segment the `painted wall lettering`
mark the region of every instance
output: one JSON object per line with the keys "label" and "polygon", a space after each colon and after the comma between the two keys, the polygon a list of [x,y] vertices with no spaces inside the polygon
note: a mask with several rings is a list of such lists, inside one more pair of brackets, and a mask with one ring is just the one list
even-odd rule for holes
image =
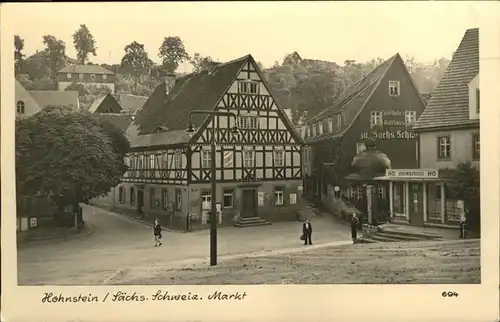
{"label": "painted wall lettering", "polygon": [[407,130],[403,130],[391,131],[388,130],[384,131],[380,131],[362,132],[360,136],[361,140],[370,139],[389,139],[387,140],[396,139],[415,139],[417,138],[417,134],[413,132]]}

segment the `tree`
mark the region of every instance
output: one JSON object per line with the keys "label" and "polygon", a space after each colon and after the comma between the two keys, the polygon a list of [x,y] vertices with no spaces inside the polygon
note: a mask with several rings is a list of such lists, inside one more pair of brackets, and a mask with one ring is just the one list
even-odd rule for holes
{"label": "tree", "polygon": [[22,61],[25,55],[21,52],[24,48],[24,39],[22,39],[19,35],[15,35],[14,38],[14,45],[15,49],[14,53],[15,63],[15,74],[17,75],[21,73],[21,71]]}
{"label": "tree", "polygon": [[73,33],[73,43],[77,52],[77,59],[79,64],[85,64],[89,59],[89,55],[92,54],[96,57],[96,42],[93,36],[85,24],[82,24],[78,30]]}
{"label": "tree", "polygon": [[135,41],[124,47],[125,53],[121,61],[121,69],[126,71],[130,74],[137,76],[139,74],[143,74],[147,73],[149,69],[153,66],[153,62],[148,56],[144,48],[144,45]]}
{"label": "tree", "polygon": [[27,90],[35,90],[34,82],[31,80],[27,74],[18,74],[20,75],[16,75],[16,80]]}
{"label": "tree", "polygon": [[49,67],[48,68],[50,72],[50,78],[55,84],[58,70],[64,67],[66,62],[65,59],[66,55],[65,54],[65,43],[61,40],[59,40],[55,37],[51,35],[44,35],[43,38],[43,42],[46,47],[44,55]]}
{"label": "tree", "polygon": [[183,43],[181,39],[177,36],[172,37],[165,37],[159,49],[159,56],[162,60],[162,67],[166,70],[172,73],[178,68],[179,64],[189,59],[189,55],[187,53]]}
{"label": "tree", "polygon": [[110,189],[118,184],[127,168],[123,160],[125,154],[129,147],[127,140],[120,131],[107,122],[100,121],[93,116],[80,112],[73,112],[70,108],[49,106],[33,116],[25,119],[16,121],[16,183],[17,193],[22,196],[32,196],[38,193],[49,195],[61,208],[67,205],[71,205],[78,210],[78,204],[107,193]]}
{"label": "tree", "polygon": [[190,59],[189,57],[189,61],[193,66],[193,71],[195,72],[199,72],[209,67],[216,62],[209,56],[204,57],[199,54],[201,53],[194,53],[194,54]]}
{"label": "tree", "polygon": [[480,231],[480,174],[479,170],[473,167],[470,162],[469,162],[459,164],[455,169],[447,169],[449,179],[446,184],[449,197],[458,200],[462,200],[464,204],[467,220],[471,229],[475,231]]}

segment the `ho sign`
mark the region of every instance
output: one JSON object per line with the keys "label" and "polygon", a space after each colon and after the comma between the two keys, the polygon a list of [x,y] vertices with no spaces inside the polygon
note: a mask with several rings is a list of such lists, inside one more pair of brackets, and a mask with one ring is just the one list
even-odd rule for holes
{"label": "ho sign", "polygon": [[386,172],[386,177],[403,178],[439,178],[439,171],[436,169],[387,169]]}

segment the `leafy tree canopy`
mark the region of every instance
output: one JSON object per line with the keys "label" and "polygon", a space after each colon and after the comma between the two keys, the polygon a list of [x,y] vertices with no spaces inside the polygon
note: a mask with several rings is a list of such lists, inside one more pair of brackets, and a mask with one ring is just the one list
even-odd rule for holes
{"label": "leafy tree canopy", "polygon": [[121,61],[121,69],[129,74],[135,75],[140,74],[147,74],[148,69],[154,65],[153,61],[149,58],[143,44],[139,44],[139,43],[135,41],[124,47],[125,53]]}
{"label": "leafy tree canopy", "polygon": [[71,204],[83,202],[106,193],[119,182],[127,167],[123,161],[124,153],[129,147],[127,140],[120,131],[107,122],[98,120],[93,116],[80,112],[72,112],[70,108],[50,106],[30,118],[16,121],[16,185],[18,193],[24,195],[33,195],[39,192],[49,194],[66,204]]}
{"label": "leafy tree canopy", "polygon": [[189,58],[189,62],[192,64],[194,73],[195,72],[199,72],[210,67],[211,65],[215,63],[213,59],[209,56],[204,57],[199,53],[194,53],[192,57]]}
{"label": "leafy tree canopy", "polygon": [[85,64],[89,59],[89,55],[91,54],[96,57],[96,52],[97,48],[96,46],[96,42],[93,36],[90,32],[88,28],[85,24],[82,24],[78,30],[73,33],[73,43],[77,52],[77,57],[79,64]]}
{"label": "leafy tree canopy", "polygon": [[15,35],[14,38],[14,44],[15,52],[14,50],[15,66],[15,71],[16,75],[20,73],[21,71],[21,67],[22,61],[25,55],[21,52],[24,48],[24,39],[22,39],[19,35]]}
{"label": "leafy tree canopy", "polygon": [[44,54],[46,60],[48,64],[48,68],[50,72],[50,77],[54,83],[57,76],[57,72],[66,65],[65,56],[66,58],[65,52],[66,46],[64,42],[51,35],[44,35],[43,38],[43,42],[46,47]]}
{"label": "leafy tree canopy", "polygon": [[162,67],[166,70],[173,73],[178,68],[179,64],[189,59],[189,56],[181,39],[177,35],[172,37],[165,37],[159,49],[159,56],[162,60]]}

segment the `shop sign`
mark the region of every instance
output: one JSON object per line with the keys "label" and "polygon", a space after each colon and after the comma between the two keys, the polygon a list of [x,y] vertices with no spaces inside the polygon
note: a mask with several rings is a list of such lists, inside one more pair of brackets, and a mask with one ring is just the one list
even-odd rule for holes
{"label": "shop sign", "polygon": [[401,178],[439,178],[439,173],[438,169],[387,169],[386,172],[386,177]]}

